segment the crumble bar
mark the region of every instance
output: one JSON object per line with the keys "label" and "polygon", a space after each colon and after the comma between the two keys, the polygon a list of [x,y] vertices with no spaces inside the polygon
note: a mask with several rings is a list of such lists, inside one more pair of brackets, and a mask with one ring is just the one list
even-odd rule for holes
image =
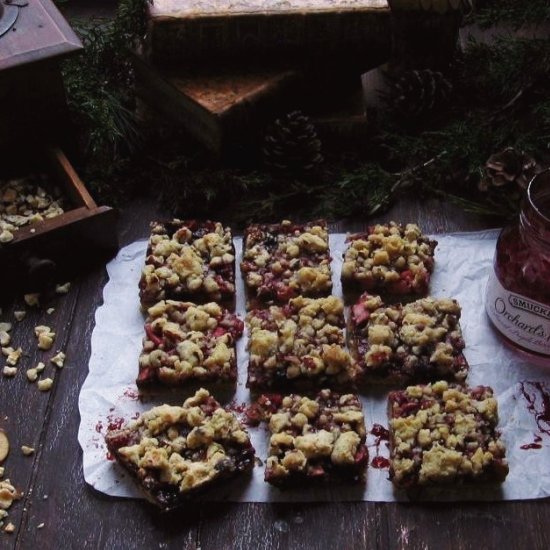
{"label": "crumble bar", "polygon": [[200,303],[212,301],[233,304],[235,295],[235,252],[230,227],[223,227],[221,223],[209,221],[202,222],[173,220],[169,222],[152,222],[151,227],[151,234],[147,250],[145,264],[139,285],[141,305],[145,308],[163,299],[190,300]]}
{"label": "crumble bar", "polygon": [[293,299],[285,306],[272,306],[267,309],[252,310],[247,316],[249,338],[248,349],[250,353],[247,386],[253,390],[284,389],[305,389],[326,387],[337,388],[348,387],[353,384],[355,376],[355,363],[345,348],[344,325],[344,306],[342,300],[333,296],[318,299],[300,297]]}
{"label": "crumble bar", "polygon": [[202,305],[196,305],[191,302],[161,301],[149,309],[145,325],[145,333],[142,350],[139,360],[139,374],[136,382],[139,387],[146,387],[158,383],[162,385],[180,385],[191,381],[236,383],[237,371],[235,342],[242,335],[244,324],[239,318],[214,302]]}
{"label": "crumble bar", "polygon": [[443,381],[434,384],[411,386],[404,390],[391,392],[389,396],[390,438],[390,478],[396,487],[409,488],[452,483],[477,482],[503,482],[508,473],[508,465],[505,456],[505,449],[496,429],[498,421],[497,403],[491,388],[482,386],[466,388]]}
{"label": "crumble bar", "polygon": [[241,268],[250,298],[262,303],[268,302],[285,303],[290,299],[300,295],[316,297],[330,294],[332,287],[328,233],[326,222],[321,220],[305,224],[296,224],[286,220],[278,224],[255,224],[248,227],[245,232],[243,257]]}
{"label": "crumble bar", "polygon": [[399,304],[385,306],[379,296],[371,296],[365,292],[351,309],[348,325],[348,339],[352,354],[358,365],[359,377],[362,381],[392,383],[426,382],[442,379],[448,379],[458,382],[464,381],[468,372],[468,364],[462,352],[465,346],[459,322],[461,311],[460,306],[456,300],[447,298],[423,298],[405,305]]}
{"label": "crumble bar", "polygon": [[[296,482],[337,478],[363,482],[368,459],[368,452],[365,444],[366,430],[361,404],[357,396],[351,394],[339,395],[328,390],[323,390],[313,399],[297,395],[279,396],[279,407],[268,417],[270,436],[269,450],[265,471],[265,481],[278,486],[290,486]],[[276,396],[269,395],[270,402],[276,401]]]}
{"label": "crumble bar", "polygon": [[163,509],[171,509],[181,504],[189,497],[218,483],[222,480],[252,470],[254,463],[254,450],[246,430],[233,413],[225,411],[206,389],[200,389],[194,396],[186,400],[182,406],[161,405],[146,412],[120,430],[109,431],[106,436],[107,447],[117,460],[134,478],[151,501]]}
{"label": "crumble bar", "polygon": [[427,294],[431,275],[434,267],[434,252],[437,242],[424,236],[417,224],[400,225],[394,222],[387,224],[370,226],[366,232],[350,235],[347,239],[348,245],[344,255],[341,278],[345,293],[351,294],[357,291],[376,291],[387,296],[395,295],[400,296],[410,295],[419,297]]}

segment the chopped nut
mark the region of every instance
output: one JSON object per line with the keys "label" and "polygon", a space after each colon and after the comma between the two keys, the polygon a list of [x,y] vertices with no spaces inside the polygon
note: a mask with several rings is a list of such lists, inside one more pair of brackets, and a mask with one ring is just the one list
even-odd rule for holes
{"label": "chopped nut", "polygon": [[46,311],[48,315],[52,314],[55,310],[55,308],[51,307],[46,310]]}
{"label": "chopped nut", "polygon": [[4,461],[7,456],[9,452],[9,442],[8,438],[6,434],[3,430],[0,430],[0,464]]}
{"label": "chopped nut", "polygon": [[25,318],[26,314],[26,311],[22,310],[16,310],[18,311],[14,311],[14,316],[17,321],[21,321]]}
{"label": "chopped nut", "polygon": [[11,534],[12,533],[15,531],[15,526],[14,524],[10,522],[4,528],[4,532]]}
{"label": "chopped nut", "polygon": [[24,296],[24,300],[27,305],[33,307],[37,307],[39,304],[40,293],[31,293],[29,294],[25,294]]}
{"label": "chopped nut", "polygon": [[9,346],[11,339],[10,335],[5,331],[0,331],[0,346],[5,347],[5,346]]}
{"label": "chopped nut", "polygon": [[40,325],[35,327],[34,331],[36,336],[38,339],[38,348],[42,350],[48,350],[52,347],[55,337],[55,333],[48,326]]}
{"label": "chopped nut", "polygon": [[69,291],[71,284],[70,282],[66,282],[68,283],[60,284],[56,285],[55,292],[58,294],[67,294]]}
{"label": "chopped nut", "polygon": [[51,378],[47,378],[42,380],[38,381],[37,386],[40,391],[46,392],[50,390],[53,384],[53,380]]}
{"label": "chopped nut", "polygon": [[16,375],[18,369],[15,367],[4,366],[3,369],[3,375],[6,377],[12,377]]}
{"label": "chopped nut", "polygon": [[61,351],[60,350],[57,354],[50,359],[50,362],[57,366],[59,368],[63,368],[66,355]]}
{"label": "chopped nut", "polygon": [[31,383],[36,381],[38,378],[38,373],[36,368],[31,368],[26,371],[26,374],[27,378]]}
{"label": "chopped nut", "polygon": [[35,369],[37,373],[38,373],[42,372],[45,368],[45,364],[43,362],[39,362],[36,366]]}
{"label": "chopped nut", "polygon": [[0,521],[8,516],[8,512],[5,510],[0,509]]}
{"label": "chopped nut", "polygon": [[4,467],[0,467],[0,478],[3,477],[5,469]]}
{"label": "chopped nut", "polygon": [[11,331],[12,327],[12,324],[7,322],[0,322],[0,332],[4,332],[3,331],[7,332]]}
{"label": "chopped nut", "polygon": [[23,445],[21,448],[22,453],[26,456],[30,456],[30,455],[34,454],[35,450],[33,447],[28,447],[30,446]]}

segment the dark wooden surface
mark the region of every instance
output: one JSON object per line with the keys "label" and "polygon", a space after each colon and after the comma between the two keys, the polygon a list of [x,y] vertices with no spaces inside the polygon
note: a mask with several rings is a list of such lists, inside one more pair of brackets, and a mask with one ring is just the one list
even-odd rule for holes
{"label": "dark wooden surface", "polygon": [[[419,549],[512,548],[541,549],[550,547],[550,500],[492,503],[420,504],[349,503],[281,504],[198,504],[164,516],[144,502],[110,498],[96,492],[84,483],[82,471],[82,453],[77,440],[79,422],[78,395],[86,375],[95,310],[101,303],[106,274],[102,265],[73,282],[69,295],[53,299],[55,312],[48,316],[44,309],[30,311],[24,321],[14,324],[13,342],[22,346],[27,355],[20,362],[20,371],[14,380],[0,377],[0,424],[9,434],[12,450],[5,463],[6,475],[25,495],[11,507],[9,519],[17,526],[13,535],[0,533],[0,548],[79,549],[143,549],[168,548],[212,550],[227,549],[299,549],[406,548]],[[401,204],[383,218],[418,221],[428,233],[483,228],[480,222],[466,217],[444,203]],[[122,245],[147,235],[148,222],[159,213],[143,199],[125,208],[120,226]],[[40,393],[35,385],[27,382],[23,372],[58,349],[65,349],[67,356],[66,367],[60,371],[48,364],[47,371],[55,375],[55,383],[51,393]],[[58,333],[54,348],[46,353],[37,351],[32,327],[46,323]],[[19,449],[24,444],[37,448],[34,456],[24,457]],[[12,309],[22,305],[17,298],[15,303],[4,307],[3,319],[10,319]],[[334,225],[333,230],[359,229],[363,223]]]}

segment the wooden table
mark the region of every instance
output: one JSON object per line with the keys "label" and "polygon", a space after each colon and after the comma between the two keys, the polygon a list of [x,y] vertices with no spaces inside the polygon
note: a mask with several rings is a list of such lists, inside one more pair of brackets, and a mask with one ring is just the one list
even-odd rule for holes
{"label": "wooden table", "polygon": [[[14,535],[0,533],[0,548],[74,549],[91,548],[105,549],[166,548],[213,550],[225,549],[294,548],[305,549],[398,548],[429,549],[496,548],[541,549],[550,547],[550,500],[492,503],[421,504],[371,503],[256,504],[212,503],[191,505],[188,509],[162,515],[146,502],[111,498],[95,491],[84,483],[82,468],[82,452],[77,441],[79,418],[77,402],[80,389],[86,377],[95,310],[101,303],[106,274],[102,265],[73,283],[69,294],[58,299],[52,314],[36,310],[30,311],[21,323],[14,322],[13,341],[27,352],[20,364],[20,371],[14,379],[0,378],[0,424],[9,434],[12,450],[5,463],[6,475],[25,495],[10,510],[10,520],[17,526]],[[415,220],[428,232],[480,229],[483,224],[440,202],[399,203],[384,219]],[[67,355],[66,368],[56,372],[55,384],[50,393],[42,393],[25,379],[24,372],[45,356],[37,350],[33,329],[38,323],[53,326],[58,336],[53,350],[64,349]],[[147,235],[149,221],[159,214],[142,199],[123,211],[120,232],[122,246]],[[35,455],[24,457],[20,450],[21,444],[36,447]],[[331,230],[358,229],[362,224],[336,224]],[[12,318],[10,306],[4,308],[3,321]]]}

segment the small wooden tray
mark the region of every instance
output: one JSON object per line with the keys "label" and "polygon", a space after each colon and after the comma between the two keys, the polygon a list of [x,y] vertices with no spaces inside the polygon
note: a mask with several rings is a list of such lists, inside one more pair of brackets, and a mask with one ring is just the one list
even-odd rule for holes
{"label": "small wooden tray", "polygon": [[[66,201],[63,214],[34,224],[30,224],[15,231],[13,241],[0,246],[0,296],[4,297],[20,290],[31,291],[38,291],[55,281],[60,282],[71,278],[100,260],[105,260],[113,255],[119,249],[116,229],[117,211],[104,205],[98,207],[62,150],[58,148],[50,148],[31,163],[38,165],[38,170],[50,176],[54,184],[58,185],[63,191]],[[21,170],[17,170],[17,175],[23,175]]]}

